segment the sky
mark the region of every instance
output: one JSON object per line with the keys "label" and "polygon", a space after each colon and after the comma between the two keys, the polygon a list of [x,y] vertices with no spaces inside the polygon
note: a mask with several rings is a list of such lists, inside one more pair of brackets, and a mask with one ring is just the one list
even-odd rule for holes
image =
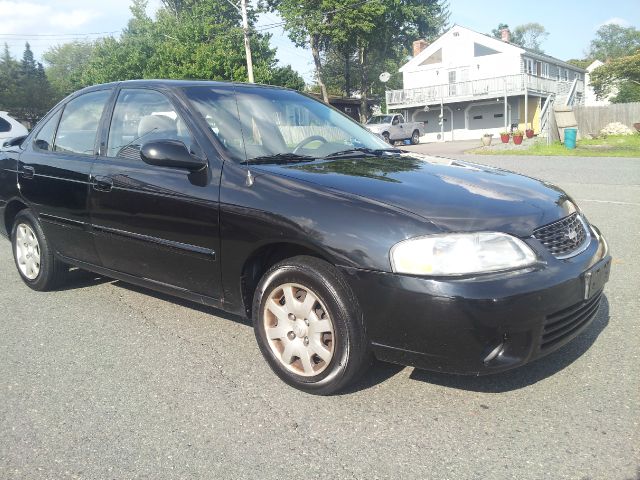
{"label": "sky", "polygon": [[[640,0],[564,0],[537,0],[518,2],[511,2],[487,0],[450,0],[451,24],[459,24],[480,32],[488,33],[500,23],[506,23],[512,27],[529,22],[540,22],[550,34],[542,46],[546,53],[564,60],[583,57],[596,30],[603,24],[612,23],[640,28]],[[14,56],[21,57],[25,41],[30,41],[37,59],[52,45],[75,39],[95,39],[110,33],[115,35],[122,30],[130,16],[129,7],[132,0],[0,0],[0,42],[7,42]],[[282,65],[290,64],[310,83],[313,78],[313,64],[309,50],[296,48],[289,40],[282,27],[268,30],[272,35],[272,46],[277,47],[277,58]],[[279,16],[271,13],[260,16],[258,27],[279,22]],[[150,0],[148,10],[151,15],[160,6],[160,0]]]}

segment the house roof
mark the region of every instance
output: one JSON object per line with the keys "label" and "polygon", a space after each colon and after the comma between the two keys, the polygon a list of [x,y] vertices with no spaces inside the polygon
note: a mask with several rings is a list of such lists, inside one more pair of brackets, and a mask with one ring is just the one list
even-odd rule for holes
{"label": "house roof", "polygon": [[441,35],[419,54],[411,59],[400,68],[400,73],[409,67],[417,66],[434,52],[438,50],[438,43],[444,38],[456,30],[465,30],[470,33],[484,37],[489,47],[493,47],[503,49],[505,46],[528,56],[542,60],[551,61],[559,65],[585,73],[585,70],[576,66],[554,57],[543,53],[537,52],[532,49],[523,47],[511,42],[505,42],[490,35],[476,31],[455,23],[452,27]]}

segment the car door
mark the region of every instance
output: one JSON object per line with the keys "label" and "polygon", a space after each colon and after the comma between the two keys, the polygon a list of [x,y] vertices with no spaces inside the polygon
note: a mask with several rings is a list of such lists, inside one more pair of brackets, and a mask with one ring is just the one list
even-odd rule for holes
{"label": "car door", "polygon": [[40,219],[45,234],[57,252],[62,256],[93,264],[99,263],[91,234],[88,210],[89,176],[97,149],[97,133],[105,111],[105,107],[113,93],[112,89],[92,91],[78,96],[49,113],[29,138],[20,157],[18,183],[22,197]]}
{"label": "car door", "polygon": [[90,207],[96,246],[102,265],[112,270],[216,299],[221,297],[219,258],[219,186],[220,166],[213,163],[218,159],[209,159],[209,167],[199,172],[147,164],[141,159],[140,150],[144,143],[153,140],[179,140],[200,156],[205,156],[193,133],[198,128],[180,108],[169,92],[140,88],[124,88],[119,91],[105,138],[106,147],[93,165]]}
{"label": "car door", "polygon": [[392,124],[390,133],[390,137],[394,140],[404,138],[402,132],[402,126],[401,115],[394,115],[393,119],[392,120]]}

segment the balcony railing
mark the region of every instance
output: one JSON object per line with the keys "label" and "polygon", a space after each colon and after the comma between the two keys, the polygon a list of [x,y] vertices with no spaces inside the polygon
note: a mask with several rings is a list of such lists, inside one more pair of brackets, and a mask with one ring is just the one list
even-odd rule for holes
{"label": "balcony railing", "polygon": [[[386,91],[386,97],[387,105],[391,107],[395,106],[436,104],[442,101],[446,103],[458,100],[497,96],[520,94],[524,93],[525,88],[532,92],[548,94],[554,94],[558,96],[568,95],[571,89],[573,81],[556,80],[525,74],[518,74],[491,78],[409,89]],[[577,81],[576,91],[581,94],[584,90],[583,81]]]}

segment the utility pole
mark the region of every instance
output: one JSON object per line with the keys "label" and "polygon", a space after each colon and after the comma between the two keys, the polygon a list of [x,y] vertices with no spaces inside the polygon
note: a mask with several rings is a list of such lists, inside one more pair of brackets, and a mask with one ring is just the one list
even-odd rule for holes
{"label": "utility pole", "polygon": [[248,79],[250,83],[254,83],[252,59],[249,37],[249,29],[247,13],[247,9],[246,0],[240,0],[241,11],[243,28],[244,36],[244,42],[246,55],[246,59],[248,75]]}

